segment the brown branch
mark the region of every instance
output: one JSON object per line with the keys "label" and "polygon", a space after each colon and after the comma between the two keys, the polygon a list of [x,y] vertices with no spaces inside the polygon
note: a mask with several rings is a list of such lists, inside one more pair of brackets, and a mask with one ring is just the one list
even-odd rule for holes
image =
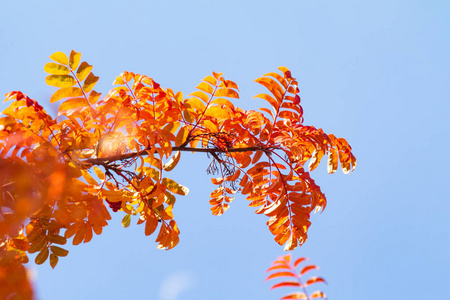
{"label": "brown branch", "polygon": [[[246,152],[263,151],[265,152],[271,149],[279,149],[279,147],[269,146],[270,147],[259,146],[239,148],[229,148],[225,149],[215,148],[199,148],[185,147],[182,146],[178,147],[172,147],[172,151],[181,151],[200,152],[214,154],[219,153]],[[143,156],[147,155],[150,149],[146,149],[139,152],[128,153],[111,156],[107,157],[97,158],[92,158],[84,160],[82,162],[93,164],[104,164],[110,162],[124,160],[132,158],[138,156]]]}

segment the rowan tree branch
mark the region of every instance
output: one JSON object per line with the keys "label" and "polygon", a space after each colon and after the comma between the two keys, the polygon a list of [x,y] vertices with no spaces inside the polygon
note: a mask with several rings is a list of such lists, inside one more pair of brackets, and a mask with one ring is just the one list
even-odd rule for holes
{"label": "rowan tree branch", "polygon": [[[248,147],[238,148],[228,148],[224,149],[216,148],[201,148],[185,147],[182,146],[178,147],[172,147],[172,151],[175,151],[200,152],[214,154],[221,153],[244,152],[249,152],[262,151],[266,152],[272,149],[280,149],[279,147],[271,146],[267,147],[261,146]],[[96,164],[104,164],[110,162],[124,160],[139,156],[143,156],[148,155],[148,148],[139,152],[135,152],[116,155],[106,157],[96,158],[90,158],[82,161],[85,163]]]}

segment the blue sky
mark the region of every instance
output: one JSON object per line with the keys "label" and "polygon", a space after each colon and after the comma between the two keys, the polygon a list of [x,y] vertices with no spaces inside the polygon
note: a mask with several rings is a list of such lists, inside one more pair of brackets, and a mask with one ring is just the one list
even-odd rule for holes
{"label": "blue sky", "polygon": [[[256,109],[266,104],[251,97],[263,90],[252,80],[281,66],[288,67],[299,82],[306,123],[347,139],[358,159],[358,165],[353,175],[327,174],[324,162],[312,174],[327,196],[328,206],[322,214],[313,216],[307,243],[293,252],[294,257],[307,256],[322,269],[315,274],[325,278],[330,285],[320,287],[332,299],[429,299],[442,296],[450,279],[448,249],[450,245],[450,194],[447,187],[450,164],[446,153],[449,149],[450,51],[450,1],[385,0],[375,1],[149,1],[37,1],[19,0],[3,2],[0,7],[0,94],[19,89],[45,106],[49,112],[56,108],[47,104],[54,89],[46,85],[43,67],[53,52],[75,50],[83,54],[82,59],[94,65],[94,73],[101,78],[95,89],[106,94],[116,76],[125,70],[148,75],[163,86],[188,94],[211,71],[221,72],[239,85],[241,99],[235,103],[246,109]],[[38,299],[147,299],[170,300],[197,299],[277,299],[288,291],[270,291],[264,273],[272,261],[285,252],[274,241],[265,224],[265,216],[255,215],[242,196],[238,197],[224,216],[215,217],[210,214],[208,196],[214,188],[205,170],[208,164],[206,156],[183,153],[182,162],[173,173],[173,178],[191,189],[188,196],[178,198],[174,213],[181,230],[181,242],[174,250],[166,251],[156,250],[155,236],[145,237],[143,227],[134,225],[124,230],[120,224],[123,213],[116,213],[101,237],[96,235],[90,243],[69,247],[69,256],[61,260],[54,271],[47,265],[36,267],[31,263]]]}

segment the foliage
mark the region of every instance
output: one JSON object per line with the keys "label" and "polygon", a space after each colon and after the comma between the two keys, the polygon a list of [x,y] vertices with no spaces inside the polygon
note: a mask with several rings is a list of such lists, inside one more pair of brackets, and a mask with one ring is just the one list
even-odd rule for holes
{"label": "foliage", "polygon": [[314,292],[309,295],[305,288],[319,282],[326,283],[324,279],[320,277],[314,276],[305,281],[301,278],[307,273],[312,270],[318,270],[319,267],[312,265],[307,265],[297,272],[296,269],[301,263],[308,260],[307,258],[301,257],[292,262],[291,254],[289,254],[278,258],[278,259],[273,262],[271,267],[266,272],[274,272],[268,276],[266,280],[282,277],[287,277],[289,278],[272,286],[271,289],[283,287],[296,287],[302,290],[287,295],[281,298],[281,300],[294,299],[302,299],[306,300],[319,298],[326,299],[326,295],[320,290]]}
{"label": "foliage", "polygon": [[[280,73],[271,72],[255,80],[269,90],[254,97],[266,100],[270,107],[247,111],[235,106],[231,101],[239,97],[238,86],[218,73],[205,77],[194,92],[185,97],[181,93],[162,87],[148,76],[125,72],[114,80],[115,87],[104,97],[93,89],[99,78],[92,73],[92,66],[81,60],[81,54],[72,50],[68,58],[63,52],[55,52],[43,69],[49,73],[45,83],[58,88],[50,98],[51,103],[60,102],[57,116],[50,116],[37,101],[18,91],[7,93],[5,101],[13,100],[0,119],[0,157],[1,191],[0,248],[3,264],[5,259],[19,268],[28,261],[28,253],[38,253],[34,261],[40,265],[48,259],[53,268],[61,257],[65,257],[69,252],[61,246],[71,240],[74,245],[90,242],[94,234],[99,235],[111,217],[106,205],[114,212],[121,210],[125,213],[122,223],[127,228],[135,215],[139,224],[144,224],[146,235],[156,234],[157,248],[169,250],[178,244],[180,231],[174,218],[173,211],[177,195],[186,195],[190,190],[166,175],[179,163],[183,151],[206,152],[212,160],[207,172],[216,175],[211,180],[216,187],[210,194],[211,211],[215,215],[221,215],[227,210],[237,192],[243,194],[257,213],[269,217],[267,224],[277,243],[285,246],[284,250],[291,250],[306,242],[311,213],[323,210],[326,205],[326,198],[309,174],[317,166],[324,155],[328,155],[328,173],[335,173],[339,160],[344,174],[354,170],[356,161],[347,142],[312,126],[303,125],[303,112],[300,102],[298,83],[287,68],[279,67]],[[308,171],[303,167],[310,160]]]}

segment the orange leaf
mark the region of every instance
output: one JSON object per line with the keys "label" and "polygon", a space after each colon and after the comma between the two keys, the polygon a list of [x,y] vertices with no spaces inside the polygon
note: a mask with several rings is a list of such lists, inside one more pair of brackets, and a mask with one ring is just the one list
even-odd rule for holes
{"label": "orange leaf", "polygon": [[285,193],[284,195],[279,196],[279,198],[271,204],[266,207],[265,206],[264,214],[267,216],[272,216],[276,215],[281,211],[286,208],[286,204],[288,200],[288,199]]}
{"label": "orange leaf", "polygon": [[52,253],[51,255],[50,253],[50,264],[53,269],[54,269],[57,264],[59,259],[57,255],[56,257],[56,255]]}
{"label": "orange leaf", "polygon": [[320,162],[320,161],[324,154],[323,150],[320,148],[318,149],[316,148],[313,153],[312,156],[309,166],[309,171],[311,171],[315,169],[318,165]]}
{"label": "orange leaf", "polygon": [[239,99],[239,94],[234,90],[226,88],[221,88],[223,89],[218,89],[214,95],[217,97],[223,97],[234,98]]}
{"label": "orange leaf", "polygon": [[105,181],[105,175],[101,169],[99,167],[95,166],[93,167],[94,169],[94,171],[99,179],[103,181],[104,179]]}
{"label": "orange leaf", "polygon": [[156,217],[152,214],[147,219],[145,226],[145,235],[148,236],[152,234],[156,229],[158,226],[158,221]]}
{"label": "orange leaf", "polygon": [[230,118],[231,114],[230,113],[227,109],[222,108],[218,106],[209,106],[207,110],[205,111],[205,115],[219,119],[225,120]]}
{"label": "orange leaf", "polygon": [[216,185],[217,185],[221,184],[224,180],[225,179],[221,177],[219,178],[211,178],[212,183]]}
{"label": "orange leaf", "polygon": [[301,257],[299,258],[296,260],[295,259],[294,266],[295,267],[296,267],[304,261],[309,259],[307,258]]}
{"label": "orange leaf", "polygon": [[180,160],[181,154],[180,156],[180,151],[177,151],[173,157],[163,166],[163,169],[166,171],[170,171],[174,169]]}
{"label": "orange leaf", "polygon": [[279,283],[272,286],[271,289],[279,288],[280,287],[292,287],[290,286],[297,287],[302,287],[300,283],[296,281],[286,281]]}
{"label": "orange leaf", "polygon": [[301,271],[300,274],[301,276],[308,272],[308,271],[313,270],[319,270],[319,267],[318,267],[314,265],[307,265],[309,266],[305,266]]}
{"label": "orange leaf", "polygon": [[211,97],[208,97],[204,92],[198,91],[196,91],[192,93],[187,96],[194,96],[204,101],[204,102],[208,102],[210,98]]}
{"label": "orange leaf", "polygon": [[314,292],[310,295],[310,299],[321,298],[326,299],[326,295],[322,292],[320,291],[316,291]]}
{"label": "orange leaf", "polygon": [[281,300],[298,299],[308,299],[307,295],[303,293],[299,292],[295,292],[297,293],[293,293],[285,296],[280,299]]}
{"label": "orange leaf", "polygon": [[30,247],[30,246],[29,242],[26,241],[21,239],[15,238],[14,238],[10,240],[10,246],[16,249],[23,251],[27,251]]}
{"label": "orange leaf", "polygon": [[279,102],[272,97],[266,94],[259,94],[251,98],[253,99],[256,98],[260,98],[269,102],[270,105],[276,109],[280,108],[279,107]]}
{"label": "orange leaf", "polygon": [[266,278],[266,281],[274,278],[281,277],[297,277],[296,274],[290,271],[283,271],[281,272],[277,272],[270,275]]}
{"label": "orange leaf", "polygon": [[322,282],[326,284],[326,282],[323,278],[314,276],[315,277],[312,277],[306,281],[305,286],[308,286],[318,282]]}

